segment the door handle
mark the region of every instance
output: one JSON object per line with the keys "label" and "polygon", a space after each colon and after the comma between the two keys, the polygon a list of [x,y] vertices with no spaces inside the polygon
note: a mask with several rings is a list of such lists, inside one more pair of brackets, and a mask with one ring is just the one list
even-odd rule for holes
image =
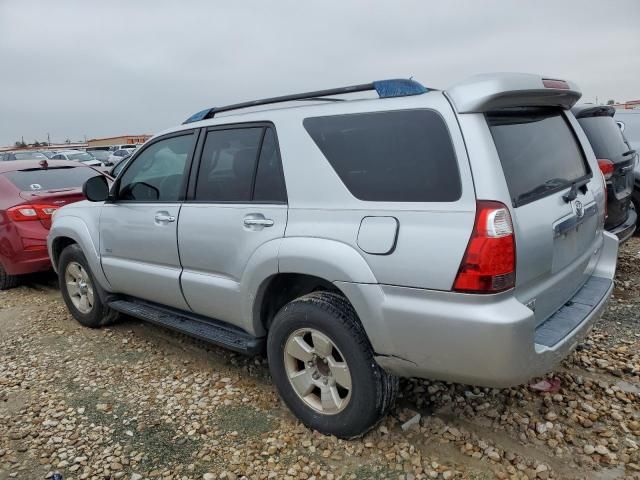
{"label": "door handle", "polygon": [[166,223],[175,222],[176,218],[175,216],[170,215],[167,213],[157,213],[154,218],[157,223]]}
{"label": "door handle", "polygon": [[270,227],[274,225],[274,221],[271,219],[266,219],[262,214],[257,214],[255,215],[249,215],[244,218],[244,225],[247,227]]}

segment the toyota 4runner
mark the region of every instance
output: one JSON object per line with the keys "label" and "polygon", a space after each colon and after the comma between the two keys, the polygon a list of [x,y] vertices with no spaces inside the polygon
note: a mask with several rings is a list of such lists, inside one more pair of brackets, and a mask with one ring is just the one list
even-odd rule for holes
{"label": "toyota 4runner", "polygon": [[574,83],[527,74],[498,74],[475,77],[441,92],[410,80],[391,80],[237,104],[200,111],[184,123],[149,140],[133,156],[110,188],[102,176],[85,183],[86,201],[66,206],[56,213],[48,239],[49,256],[58,272],[64,300],[73,316],[86,327],[102,327],[123,313],[248,354],[266,351],[272,377],[284,402],[308,426],[346,439],[364,434],[382,418],[393,403],[400,376],[414,376],[486,386],[513,386],[552,369],[578,344],[601,314],[612,290],[618,240],[605,230],[605,184],[589,142],[570,110],[581,95]]}

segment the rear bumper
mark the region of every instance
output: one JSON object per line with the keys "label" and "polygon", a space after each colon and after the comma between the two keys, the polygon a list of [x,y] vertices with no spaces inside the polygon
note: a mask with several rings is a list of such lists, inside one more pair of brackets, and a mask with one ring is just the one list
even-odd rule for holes
{"label": "rear bumper", "polygon": [[0,261],[8,274],[13,275],[20,275],[49,270],[51,266],[48,255],[46,240],[48,230],[38,221],[31,222],[19,222],[6,224],[0,237]]}
{"label": "rear bumper", "polygon": [[33,273],[50,270],[52,268],[51,263],[46,250],[40,250],[36,251],[24,251],[16,253],[12,258],[2,258],[2,264],[6,271],[10,275],[20,275]]}
{"label": "rear bumper", "polygon": [[[396,375],[428,378],[477,385],[499,387],[518,385],[555,368],[589,332],[596,320],[601,316],[613,288],[618,241],[615,236],[605,233],[603,245],[592,276],[583,289],[593,280],[593,285],[598,284],[600,297],[588,306],[581,301],[587,292],[580,291],[572,298],[582,315],[572,318],[570,327],[566,322],[567,312],[562,309],[537,328],[533,311],[516,299],[511,291],[496,295],[470,295],[391,286],[352,284],[343,282],[335,283],[351,300],[362,321],[377,354],[376,360],[386,370]],[[550,346],[542,344],[539,330],[543,326],[552,332],[556,326],[563,331],[551,341],[544,339]]]}
{"label": "rear bumper", "polygon": [[633,204],[633,203],[629,206],[627,218],[623,223],[615,227],[607,230],[611,233],[617,236],[620,243],[623,243],[631,237],[634,233],[636,229],[637,221],[637,213]]}

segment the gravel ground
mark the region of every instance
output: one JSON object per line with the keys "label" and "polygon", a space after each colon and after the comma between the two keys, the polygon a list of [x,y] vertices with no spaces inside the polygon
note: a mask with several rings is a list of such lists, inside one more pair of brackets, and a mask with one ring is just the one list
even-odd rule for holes
{"label": "gravel ground", "polygon": [[[487,389],[413,379],[402,382],[398,405],[378,428],[359,441],[343,441],[307,430],[283,407],[270,381],[264,358],[248,359],[130,319],[108,329],[92,330],[81,327],[70,317],[50,276],[33,278],[26,286],[0,294],[0,480],[50,478],[56,470],[69,479],[336,479],[506,478],[605,479],[640,479],[640,239],[634,238],[622,248],[616,292],[604,317],[577,351],[547,378],[561,381],[557,393],[540,393],[526,386],[507,389]],[[404,431],[400,425],[420,413],[420,421]]]}

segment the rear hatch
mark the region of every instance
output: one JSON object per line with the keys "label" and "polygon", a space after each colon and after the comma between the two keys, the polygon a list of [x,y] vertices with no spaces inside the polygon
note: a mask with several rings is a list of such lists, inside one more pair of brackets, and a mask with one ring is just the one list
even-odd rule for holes
{"label": "rear hatch", "polygon": [[560,107],[512,107],[489,111],[485,115],[500,161],[511,199],[516,248],[516,297],[534,310],[538,325],[555,312],[576,293],[588,278],[590,261],[602,240],[603,196],[601,192],[602,176],[591,168],[575,131],[576,122],[572,115]]}
{"label": "rear hatch", "polygon": [[587,106],[575,107],[574,112],[591,145],[596,157],[600,161],[613,163],[613,172],[607,182],[607,211],[608,215],[605,224],[606,229],[614,228],[627,221],[628,211],[630,206],[634,183],[634,173],[635,155],[625,140],[620,129],[613,119],[614,111],[613,107],[600,106],[596,107]]}

